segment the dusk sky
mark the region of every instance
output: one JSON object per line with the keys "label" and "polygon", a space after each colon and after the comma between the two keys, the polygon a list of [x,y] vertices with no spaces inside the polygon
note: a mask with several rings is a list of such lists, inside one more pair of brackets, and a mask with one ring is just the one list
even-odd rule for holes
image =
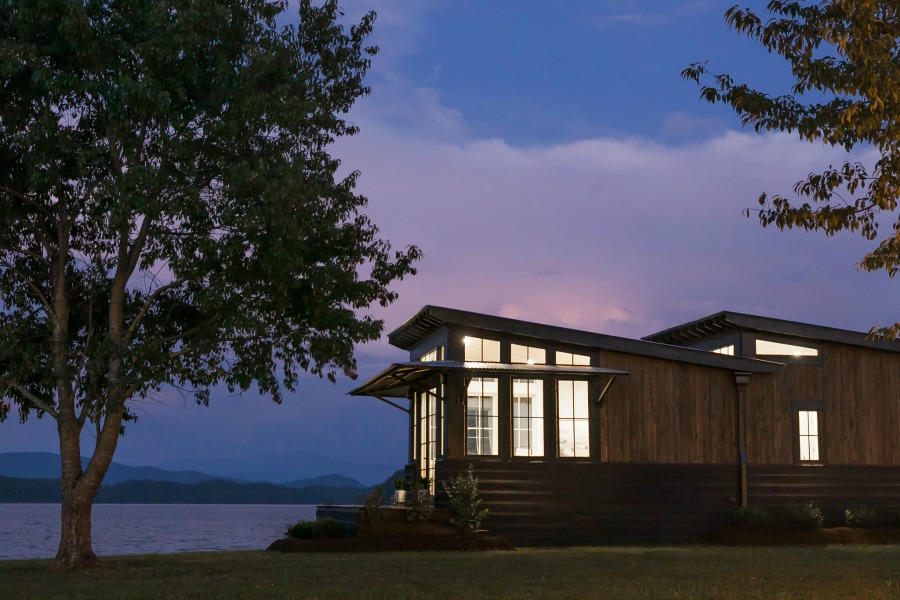
{"label": "dusk sky", "polygon": [[[373,8],[378,14],[373,42],[381,48],[368,79],[373,94],[359,102],[349,117],[362,131],[333,148],[347,168],[362,171],[358,191],[369,198],[368,213],[397,248],[416,243],[425,253],[417,275],[395,286],[401,298],[388,309],[372,308],[390,332],[427,303],[629,337],[639,337],[725,309],[860,331],[898,321],[897,285],[883,273],[860,273],[855,264],[873,244],[850,234],[835,236],[763,228],[741,214],[763,192],[788,194],[796,180],[847,158],[842,152],[801,142],[787,134],[760,135],[742,128],[733,112],[701,101],[698,87],[681,79],[680,72],[692,62],[710,59],[709,68],[777,94],[790,92],[791,78],[784,62],[725,27],[722,14],[735,0],[355,0],[344,4],[349,18]],[[408,354],[387,344],[385,340],[358,349],[360,381],[340,379],[335,386],[311,376],[280,406],[251,394],[214,393],[209,409],[171,391],[138,407],[139,421],[129,426],[114,459],[123,464],[201,470],[213,474],[277,482],[338,471],[372,484],[406,463],[407,415],[374,399],[348,397],[345,392]],[[58,451],[52,418],[20,425],[12,418],[0,427],[0,451]],[[741,3],[763,12],[764,0]],[[860,150],[854,158],[870,163],[872,155]]]}

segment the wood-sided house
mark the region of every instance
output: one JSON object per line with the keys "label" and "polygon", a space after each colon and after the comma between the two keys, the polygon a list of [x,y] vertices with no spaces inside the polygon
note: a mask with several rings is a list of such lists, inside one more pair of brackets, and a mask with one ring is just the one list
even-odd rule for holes
{"label": "wood-sided house", "polygon": [[778,513],[778,508],[815,500],[833,520],[849,506],[865,503],[883,514],[900,512],[900,344],[871,341],[865,334],[768,318],[724,312],[636,340],[427,305],[388,337],[391,344],[409,352],[410,360],[394,364],[350,394],[377,397],[410,414],[409,477],[430,477],[440,504],[442,481],[473,464],[489,516],[488,527],[521,544],[607,543],[698,539],[723,525],[737,506],[759,506]]}

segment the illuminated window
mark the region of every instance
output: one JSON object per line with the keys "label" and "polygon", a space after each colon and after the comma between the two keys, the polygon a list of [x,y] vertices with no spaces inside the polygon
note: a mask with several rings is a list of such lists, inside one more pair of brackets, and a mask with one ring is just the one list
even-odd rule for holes
{"label": "illuminated window", "polygon": [[557,351],[556,354],[556,365],[581,366],[590,366],[590,357],[585,355],[575,354]]}
{"label": "illuminated window", "polygon": [[559,450],[559,457],[590,457],[588,398],[588,385],[586,381],[561,380],[557,382]]}
{"label": "illuminated window", "polygon": [[756,339],[756,352],[757,356],[764,356],[768,355],[777,356],[818,356],[818,349],[807,347]]}
{"label": "illuminated window", "polygon": [[512,385],[513,403],[513,456],[544,456],[543,400],[543,380],[513,379]]}
{"label": "illuminated window", "polygon": [[431,487],[434,483],[435,468],[438,448],[438,406],[437,389],[433,388],[427,392],[418,394],[419,398],[419,404],[417,412],[418,422],[418,437],[419,451],[418,456],[420,478],[427,478]]}
{"label": "illuminated window", "polygon": [[427,362],[442,361],[444,358],[444,346],[440,346],[426,353],[419,358],[419,362]]}
{"label": "illuminated window", "polygon": [[511,363],[520,364],[546,364],[546,351],[542,348],[540,348],[511,344]]}
{"label": "illuminated window", "polygon": [[801,462],[818,462],[820,459],[819,442],[819,411],[809,410],[799,410],[798,415],[799,451],[799,458]]}
{"label": "illuminated window", "polygon": [[716,353],[725,355],[729,355],[733,356],[735,347],[732,343],[732,345],[728,345],[713,349],[709,352]]}
{"label": "illuminated window", "polygon": [[494,378],[473,378],[468,386],[467,395],[467,455],[496,455],[498,451],[498,380]]}
{"label": "illuminated window", "polygon": [[500,362],[500,345],[499,341],[492,340],[473,337],[464,337],[465,351],[465,362]]}

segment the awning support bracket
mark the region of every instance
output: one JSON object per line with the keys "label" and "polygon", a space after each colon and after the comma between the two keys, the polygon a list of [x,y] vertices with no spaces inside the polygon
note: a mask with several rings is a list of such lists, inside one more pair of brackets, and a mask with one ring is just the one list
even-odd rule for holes
{"label": "awning support bracket", "polygon": [[405,408],[402,406],[383,397],[379,396],[373,396],[381,401],[394,407],[408,414],[411,413],[410,409]]}
{"label": "awning support bracket", "polygon": [[596,403],[598,405],[600,405],[609,388],[615,380],[618,374],[611,374],[610,378],[605,385],[597,398]]}

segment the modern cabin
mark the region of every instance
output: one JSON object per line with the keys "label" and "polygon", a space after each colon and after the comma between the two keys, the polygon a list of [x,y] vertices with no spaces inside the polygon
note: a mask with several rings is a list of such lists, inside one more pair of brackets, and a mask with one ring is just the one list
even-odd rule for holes
{"label": "modern cabin", "polygon": [[864,502],[882,514],[900,514],[900,343],[872,341],[866,334],[735,313],[724,312],[636,340],[428,305],[388,336],[391,344],[410,353],[408,361],[395,363],[350,394],[376,397],[410,414],[408,477],[429,477],[439,505],[443,500],[441,482],[473,465],[485,505],[490,511],[488,527],[520,544],[633,543],[699,540],[723,526],[737,506],[760,506],[771,512],[815,500],[833,520],[847,508]]}

